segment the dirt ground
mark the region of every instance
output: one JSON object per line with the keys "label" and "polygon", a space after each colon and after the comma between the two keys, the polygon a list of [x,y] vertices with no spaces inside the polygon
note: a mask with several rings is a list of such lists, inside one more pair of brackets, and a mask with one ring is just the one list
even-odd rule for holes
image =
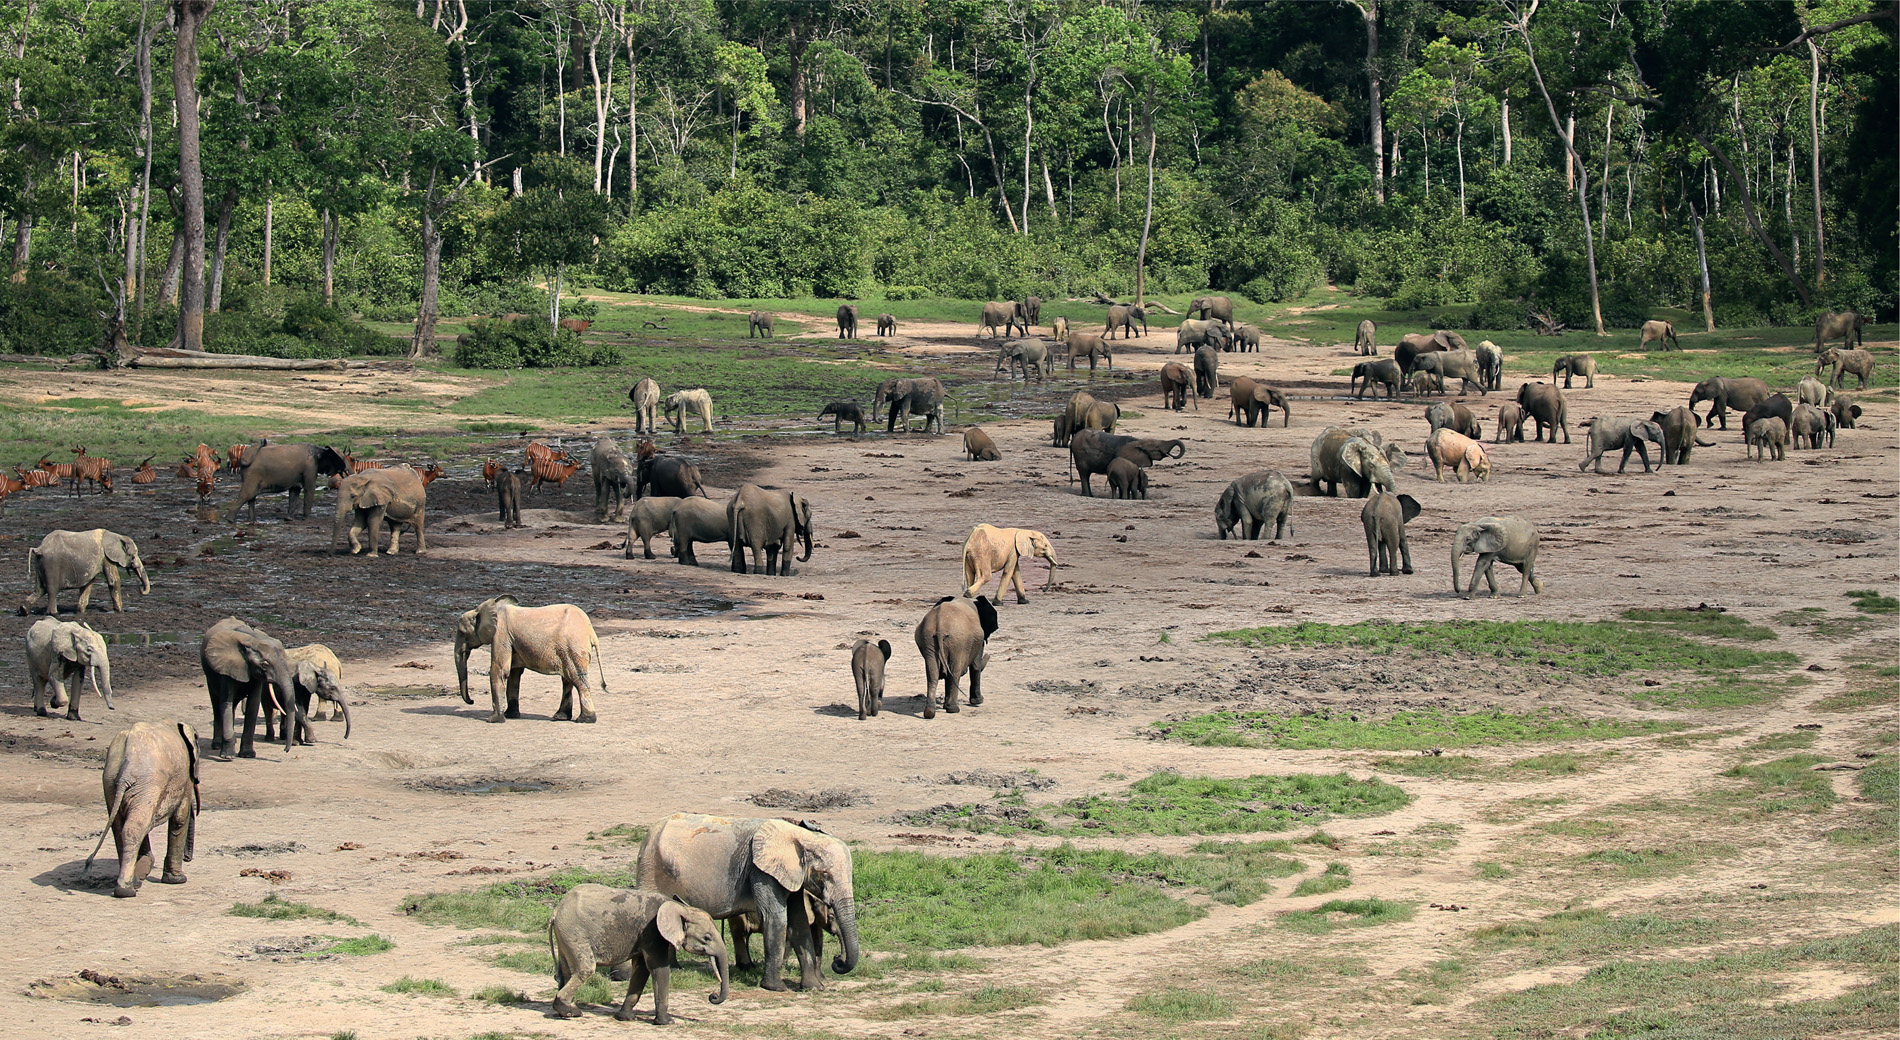
{"label": "dirt ground", "polygon": [[[817,815],[828,830],[873,849],[935,844],[963,851],[1037,843],[891,823],[893,815],[988,794],[932,781],[954,770],[1034,771],[1056,783],[1031,804],[1105,791],[1163,767],[1212,776],[1370,770],[1368,753],[1191,747],[1142,735],[1155,719],[1224,707],[1545,707],[1683,722],[1709,738],[1519,745],[1463,752],[1492,763],[1553,750],[1608,752],[1587,775],[1468,782],[1388,776],[1415,799],[1398,813],[1326,823],[1354,871],[1349,896],[1418,901],[1418,916],[1368,932],[1303,937],[1271,928],[1276,916],[1328,897],[1289,897],[1297,876],[1248,907],[1216,905],[1197,923],[1136,938],[980,951],[985,965],[954,981],[1033,987],[1046,1002],[1007,1016],[894,1023],[865,1016],[898,997],[845,977],[821,996],[741,988],[720,1008],[684,989],[673,1002],[688,1031],[781,1027],[854,1036],[1142,1036],[1122,1004],[1155,986],[1191,984],[1225,959],[1356,955],[1370,974],[1327,986],[1257,984],[1236,1031],[1287,1021],[1320,1036],[1439,1036],[1494,1029],[1467,1009],[1485,997],[1582,974],[1565,965],[1482,974],[1430,1005],[1374,995],[1451,954],[1478,928],[1570,905],[1622,909],[1804,884],[1815,857],[1864,864],[1875,880],[1836,884],[1868,897],[1791,903],[1772,912],[1775,934],[1833,934],[1900,919],[1892,870],[1789,831],[1678,876],[1624,882],[1536,869],[1485,881],[1475,865],[1512,857],[1539,824],[1705,789],[1751,740],[1821,723],[1813,753],[1842,761],[1894,746],[1895,705],[1817,715],[1813,703],[1853,684],[1846,658],[1873,645],[1891,658],[1890,618],[1850,639],[1776,619],[1805,607],[1853,617],[1844,590],[1900,585],[1900,411],[1879,402],[1833,448],[1744,461],[1739,429],[1659,474],[1581,475],[1581,420],[1684,404],[1687,385],[1606,377],[1569,392],[1573,444],[1490,444],[1497,395],[1468,399],[1484,420],[1496,473],[1488,484],[1432,483],[1420,402],[1337,401],[1351,357],[1284,342],[1222,360],[1222,375],[1263,377],[1295,394],[1291,428],[1243,429],[1224,419],[1225,394],[1180,414],[1162,411],[1153,372],[1173,357],[1167,332],[1116,356],[1127,417],[1123,432],[1186,439],[1186,458],[1156,465],[1149,501],[1079,497],[1044,419],[989,423],[1003,461],[966,463],[957,436],[693,440],[717,496],[744,481],[800,489],[815,503],[818,548],[791,578],[731,574],[716,548],[695,568],[622,557],[620,527],[593,524],[587,479],[525,504],[526,530],[502,531],[469,459],[431,489],[428,554],[367,559],[328,555],[329,497],[295,523],[272,501],[253,526],[201,520],[182,480],[74,503],[41,492],[0,521],[0,570],[23,596],[24,551],[52,527],[110,526],[140,540],[154,590],[90,621],[114,636],[116,713],[86,694],[83,723],[33,717],[20,645],[29,618],[1,621],[0,688],[0,886],[11,916],[0,958],[0,1010],[7,1037],[84,1037],[121,1016],[167,1037],[464,1037],[489,1031],[592,1038],[646,1031],[599,1014],[554,1023],[543,1000],[515,1007],[380,992],[399,975],[442,980],[463,994],[496,982],[539,994],[552,983],[496,968],[454,928],[424,926],[401,913],[405,897],[571,866],[630,866],[634,850],[585,843],[588,833],[685,810],[771,816],[748,799],[764,789],[855,789],[857,804]],[[1303,621],[1609,618],[1632,606],[1686,607],[1707,603],[1780,630],[1776,645],[1819,669],[1766,704],[1715,711],[1646,711],[1585,681],[1528,693],[1473,661],[1281,654],[1198,640],[1212,630]],[[136,721],[178,717],[211,732],[195,640],[206,624],[235,613],[293,644],[321,640],[343,656],[355,700],[353,737],[322,723],[318,745],[205,765],[198,855],[185,887],[148,885],[134,901],[111,899],[108,861],[82,866],[103,821],[98,767],[112,734]],[[1211,508],[1224,484],[1248,470],[1277,469],[1303,484],[1310,442],[1327,424],[1369,424],[1412,455],[1400,484],[1425,506],[1409,529],[1416,574],[1368,579],[1358,500],[1296,498],[1293,535],[1279,543],[1216,540]],[[456,699],[449,633],[456,614],[497,593],[583,605],[599,629],[607,684],[597,725],[550,724],[559,682],[528,675],[520,721],[486,726],[486,654],[473,658],[474,707]],[[1029,569],[1030,603],[1002,605],[982,706],[923,721],[913,628],[931,602],[958,589],[960,543],[978,521],[1048,531],[1062,560],[1047,593],[1041,563]],[[1448,538],[1465,519],[1519,513],[1540,527],[1542,597],[1459,600],[1449,593]],[[83,972],[209,974],[241,980],[246,991],[217,1003],[123,1010],[28,995],[30,984]],[[259,955],[327,926],[225,916],[228,906],[274,894],[349,914],[397,944],[379,955],[302,962]],[[857,721],[846,648],[860,636],[893,642],[886,715]],[[204,397],[189,375],[88,376],[85,396]],[[907,327],[905,351],[969,354],[968,328]],[[1435,826],[1457,840],[1427,856],[1377,855],[1381,839]],[[1834,995],[1861,978],[1821,971],[1788,980],[1784,998]],[[1134,838],[1081,844],[1179,852],[1195,838]],[[531,794],[462,794],[495,783],[547,787]],[[1845,813],[1856,797],[1851,770],[1833,773]],[[261,413],[302,406],[288,399],[241,401]],[[413,395],[410,376],[367,377]],[[1060,393],[1090,381],[1059,371]]]}

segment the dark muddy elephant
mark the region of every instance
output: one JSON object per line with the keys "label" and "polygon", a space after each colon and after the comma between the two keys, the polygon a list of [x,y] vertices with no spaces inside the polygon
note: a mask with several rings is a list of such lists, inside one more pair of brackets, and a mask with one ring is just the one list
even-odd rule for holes
{"label": "dark muddy elephant", "polygon": [[1075,431],[1070,442],[1072,471],[1070,480],[1079,473],[1084,495],[1093,497],[1090,479],[1093,474],[1106,474],[1116,458],[1124,457],[1144,468],[1163,458],[1182,458],[1185,452],[1184,442],[1179,439],[1167,440],[1106,434],[1092,428]]}
{"label": "dark muddy elephant", "polygon": [[751,550],[753,562],[764,575],[790,576],[793,552],[797,542],[802,539],[804,551],[798,562],[808,562],[812,551],[811,503],[804,496],[788,491],[770,491],[746,483],[737,491],[727,507],[731,568],[734,573],[747,573],[747,550]]}
{"label": "dark muddy elephant", "polygon": [[[285,714],[284,736],[286,752],[297,733],[308,732],[308,722],[295,697],[295,673],[282,642],[235,618],[224,618],[205,631],[201,647],[201,662],[214,715],[212,752],[228,760],[234,752],[238,758],[255,758],[254,729],[260,709],[265,709],[265,740],[273,740],[272,719],[276,710]],[[241,699],[246,706],[241,741],[234,731],[235,706]]]}
{"label": "dark muddy elephant", "polygon": [[256,522],[255,501],[260,494],[290,492],[289,506],[294,508],[296,492],[302,491],[302,519],[309,519],[311,504],[316,491],[318,478],[346,474],[347,466],[341,455],[330,447],[307,444],[270,444],[261,441],[246,448],[240,465],[241,487],[231,513],[232,523],[239,523],[239,511],[249,505],[250,522]]}
{"label": "dark muddy elephant", "polygon": [[1770,396],[1772,391],[1763,380],[1752,378],[1734,378],[1717,376],[1702,380],[1694,387],[1688,406],[1693,410],[1697,404],[1705,400],[1713,403],[1703,424],[1712,427],[1719,421],[1722,429],[1727,430],[1728,411],[1745,412]]}

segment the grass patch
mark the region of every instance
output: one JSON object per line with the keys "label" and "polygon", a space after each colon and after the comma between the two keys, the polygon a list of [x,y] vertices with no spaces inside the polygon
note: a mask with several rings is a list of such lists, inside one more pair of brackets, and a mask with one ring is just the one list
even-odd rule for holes
{"label": "grass patch", "polygon": [[872,1010],[867,1017],[878,1020],[893,1021],[927,1017],[987,1015],[1034,1006],[1044,1001],[1031,987],[986,985],[972,993],[945,998],[906,1001]]}
{"label": "grass patch", "polygon": [[1421,754],[1414,756],[1380,758],[1372,761],[1370,765],[1379,770],[1418,778],[1439,779],[1476,779],[1482,771],[1482,761],[1469,756]]}
{"label": "grass patch", "polygon": [[1647,849],[1624,848],[1595,850],[1575,857],[1579,864],[1606,870],[1618,876],[1629,878],[1647,878],[1677,873],[1703,858],[1734,853],[1734,847],[1720,844],[1684,842],[1667,848]]}
{"label": "grass patch", "polygon": [[1648,914],[1613,916],[1599,909],[1589,908],[1562,911],[1532,920],[1511,922],[1479,928],[1472,937],[1480,946],[1535,950],[1538,964],[1604,954],[1629,954],[1713,941],[1723,937],[1719,922],[1698,918],[1672,920]]}
{"label": "grass patch", "polygon": [[1830,712],[1848,712],[1895,704],[1896,698],[1895,687],[1888,685],[1883,688],[1861,688],[1844,690],[1824,697],[1816,701],[1813,706],[1815,710]]}
{"label": "grass patch", "polygon": [[1621,833],[1623,828],[1619,822],[1591,817],[1574,817],[1560,820],[1548,821],[1539,825],[1537,829],[1543,832],[1562,836],[1590,838],[1615,836]]}
{"label": "grass patch", "polygon": [[1292,893],[1293,897],[1298,897],[1325,894],[1345,889],[1351,885],[1351,870],[1345,863],[1333,862],[1328,865],[1323,873],[1302,880]]}
{"label": "grass patch", "polygon": [[351,938],[339,938],[329,946],[311,951],[306,957],[316,957],[331,954],[347,956],[365,956],[381,953],[395,948],[396,944],[385,936],[378,934]]}
{"label": "grass patch", "polygon": [[529,1002],[530,998],[523,992],[506,986],[490,985],[470,994],[472,999],[499,1005],[516,1005]]}
{"label": "grass patch", "polygon": [[1830,760],[1811,754],[1798,754],[1767,762],[1735,766],[1723,772],[1721,776],[1748,781],[1748,786],[1738,797],[1752,810],[1765,814],[1790,811],[1819,812],[1831,807],[1837,800],[1829,774],[1813,772],[1812,767]]}
{"label": "grass patch", "polygon": [[1498,862],[1492,861],[1480,861],[1475,864],[1479,877],[1488,880],[1499,880],[1511,876],[1510,871]]}
{"label": "grass patch", "polygon": [[1332,900],[1310,910],[1285,912],[1279,916],[1279,925],[1291,930],[1309,934],[1324,934],[1341,927],[1360,927],[1408,921],[1413,917],[1415,906],[1412,902],[1382,900],[1376,897],[1356,900]]}
{"label": "grass patch", "polygon": [[1573,753],[1558,752],[1516,760],[1510,763],[1510,769],[1560,775],[1576,774],[1585,770],[1583,757]]}
{"label": "grass patch", "polygon": [[630,870],[598,872],[577,868],[569,868],[541,878],[503,882],[468,891],[415,896],[405,899],[400,910],[426,924],[449,925],[471,930],[486,929],[534,934],[543,931],[554,908],[570,888],[583,883],[597,883],[619,888],[632,887],[636,882]]}
{"label": "grass patch", "polygon": [[643,843],[647,835],[647,828],[642,825],[619,824],[599,832],[588,833],[585,840],[613,844],[637,847]]}
{"label": "grass patch", "polygon": [[1395,810],[1409,804],[1411,798],[1400,788],[1373,777],[1360,781],[1344,773],[1329,775],[1252,776],[1235,779],[1191,777],[1163,770],[1131,785],[1125,795],[1087,796],[1062,803],[1054,813],[1076,821],[1075,829],[1120,834],[1216,834],[1279,830],[1333,816],[1366,816]]}
{"label": "grass patch", "polygon": [[1588,719],[1553,711],[1513,714],[1502,712],[1455,713],[1432,709],[1398,711],[1384,720],[1366,719],[1349,712],[1321,712],[1299,715],[1249,711],[1218,711],[1179,721],[1156,722],[1151,732],[1200,746],[1307,749],[1411,751],[1505,743],[1611,739],[1670,731],[1682,727],[1678,723],[1643,720]]}
{"label": "grass patch", "polygon": [[552,974],[554,966],[552,956],[544,947],[537,949],[525,949],[497,955],[490,959],[490,963],[502,968],[523,973],[546,976]]}
{"label": "grass patch", "polygon": [[272,893],[256,903],[238,903],[229,908],[226,913],[231,916],[272,920],[311,920],[360,926],[361,922],[349,916],[325,909],[286,900]]}
{"label": "grass patch", "polygon": [[1752,751],[1768,751],[1806,748],[1812,746],[1818,738],[1818,733],[1811,731],[1790,731],[1783,733],[1769,734],[1748,743],[1747,748]]}
{"label": "grass patch", "polygon": [[1187,1022],[1231,1018],[1236,1011],[1233,1001],[1211,990],[1199,989],[1170,988],[1156,992],[1137,995],[1127,1003],[1126,1009],[1135,1013],[1168,1022]]}
{"label": "grass patch", "polygon": [[1851,600],[1858,611],[1871,614],[1893,614],[1900,613],[1900,599],[1883,595],[1873,590],[1853,590],[1844,594]]}
{"label": "grass patch", "polygon": [[454,998],[457,992],[446,984],[434,979],[419,979],[409,976],[404,976],[379,988],[384,992],[395,994],[414,994]]}
{"label": "grass patch", "polygon": [[1856,784],[1862,796],[1872,801],[1890,806],[1900,805],[1900,757],[1889,755],[1863,768],[1856,777]]}

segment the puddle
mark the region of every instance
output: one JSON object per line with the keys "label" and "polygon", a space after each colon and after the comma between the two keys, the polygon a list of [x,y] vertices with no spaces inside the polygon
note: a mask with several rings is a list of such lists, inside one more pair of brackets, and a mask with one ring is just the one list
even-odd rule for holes
{"label": "puddle", "polygon": [[113,646],[151,646],[175,644],[189,640],[196,641],[199,637],[196,633],[188,636],[184,633],[166,631],[164,632],[123,632],[115,633],[101,632],[100,634],[107,644]]}
{"label": "puddle", "polygon": [[358,688],[363,695],[384,699],[424,699],[451,696],[459,697],[454,689],[444,686],[371,686]]}
{"label": "puddle", "polygon": [[497,781],[448,787],[444,789],[450,793],[473,795],[500,794],[529,794],[546,792],[554,789],[551,784],[527,781]]}
{"label": "puddle", "polygon": [[221,1001],[248,991],[248,985],[231,977],[192,974],[178,975],[109,975],[87,969],[70,978],[37,981],[28,986],[28,994],[35,997],[126,1008],[184,1006]]}

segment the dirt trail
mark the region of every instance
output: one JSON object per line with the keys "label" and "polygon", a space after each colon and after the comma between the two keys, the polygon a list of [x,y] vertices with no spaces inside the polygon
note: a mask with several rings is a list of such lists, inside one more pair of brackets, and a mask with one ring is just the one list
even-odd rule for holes
{"label": "dirt trail", "polygon": [[[815,503],[819,548],[793,578],[732,574],[714,545],[697,568],[620,557],[621,529],[589,524],[584,488],[532,505],[525,531],[501,530],[479,485],[458,476],[436,486],[428,556],[370,560],[320,554],[328,523],[259,523],[260,547],[155,572],[155,595],[91,620],[104,632],[184,632],[176,643],[126,649],[118,712],[85,698],[85,723],[33,718],[18,653],[0,660],[0,752],[0,862],[14,940],[0,951],[0,1008],[12,1037],[68,1037],[121,1011],[25,997],[27,983],[82,971],[211,972],[243,978],[250,991],[221,1003],[122,1012],[171,1036],[237,1039],[267,1020],[273,1035],[462,1036],[490,1030],[625,1037],[605,1014],[550,1025],[543,1001],[515,1007],[379,991],[400,975],[441,980],[462,994],[496,983],[539,995],[551,981],[494,967],[460,930],[422,926],[399,910],[407,897],[573,866],[631,866],[635,849],[586,836],[682,809],[771,816],[747,800],[765,788],[856,788],[863,802],[822,816],[827,829],[875,849],[902,847],[921,829],[890,816],[988,792],[911,779],[967,769],[1036,770],[1057,782],[1032,804],[1110,790],[1162,767],[1213,775],[1370,770],[1371,753],[1198,748],[1144,738],[1142,727],[1166,715],[1242,703],[1233,674],[1283,670],[1287,657],[1197,639],[1209,630],[1300,621],[1611,618],[1630,606],[1720,605],[1781,633],[1776,646],[1824,668],[1767,705],[1710,711],[1645,711],[1586,689],[1548,706],[1684,722],[1722,735],[1689,744],[1649,738],[1461,750],[1492,766],[1554,749],[1589,754],[1584,776],[1429,780],[1384,773],[1416,799],[1396,814],[1324,824],[1341,848],[1295,852],[1310,875],[1335,858],[1352,863],[1351,896],[1418,901],[1413,921],[1310,938],[1273,928],[1276,915],[1329,897],[1287,898],[1300,877],[1276,881],[1268,898],[1147,937],[977,952],[987,967],[948,980],[954,993],[984,981],[1034,988],[1047,1002],[1009,1017],[892,1023],[861,1016],[903,998],[890,985],[835,978],[823,996],[741,989],[721,1008],[681,986],[674,1007],[688,1021],[886,1036],[910,1029],[1055,1039],[1114,1024],[1134,993],[1214,978],[1213,965],[1261,957],[1362,957],[1370,976],[1255,993],[1246,1013],[1313,1023],[1344,993],[1391,989],[1464,948],[1473,929],[1570,905],[1626,906],[1805,884],[1815,859],[1851,856],[1789,832],[1667,878],[1634,881],[1550,866],[1540,850],[1570,847],[1537,828],[1553,820],[1632,815],[1623,808],[1705,790],[1750,740],[1820,723],[1815,753],[1838,760],[1891,743],[1894,707],[1818,714],[1815,701],[1863,681],[1844,656],[1894,628],[1885,620],[1849,642],[1776,620],[1806,607],[1854,618],[1842,591],[1900,584],[1894,405],[1877,402],[1836,447],[1765,464],[1744,460],[1737,430],[1678,469],[1600,477],[1577,472],[1584,445],[1494,444],[1490,484],[1435,484],[1421,467],[1422,403],[1296,401],[1291,428],[1242,429],[1223,419],[1225,396],[1182,414],[1164,411],[1151,382],[1127,407],[1127,432],[1186,439],[1187,457],[1155,466],[1149,501],[1083,498],[1065,484],[1066,452],[1050,447],[1047,421],[990,422],[1002,462],[963,462],[957,437],[804,438],[770,445],[695,442],[711,461],[732,450],[720,490],[744,480],[800,489]],[[358,702],[352,739],[325,725],[319,745],[204,767],[205,806],[190,883],[115,901],[81,865],[100,824],[98,756],[114,731],[140,719],[185,718],[210,735],[193,631],[223,608],[339,647]],[[1346,421],[1372,425],[1412,454],[1403,487],[1427,507],[1410,528],[1417,574],[1367,579],[1358,501],[1299,497],[1294,536],[1281,543],[1215,541],[1211,506],[1225,483],[1249,469],[1278,468],[1299,483],[1316,433]],[[583,602],[597,618],[608,685],[597,726],[549,723],[559,684],[532,674],[523,683],[524,720],[486,726],[486,654],[474,656],[475,706],[456,699],[447,627],[485,594]],[[1047,595],[1033,565],[1030,604],[1003,604],[982,707],[923,721],[912,629],[931,601],[957,591],[959,545],[977,521],[1049,531],[1063,562]],[[1508,511],[1545,530],[1542,597],[1462,600],[1450,596],[1446,545],[1458,522]],[[1473,979],[1441,1005],[1373,1001],[1324,1035],[1442,1037],[1473,998],[1577,973],[1555,967]],[[1260,355],[1224,355],[1221,372],[1342,389],[1350,354],[1271,340]],[[1449,694],[1475,706],[1492,697],[1452,659],[1405,668],[1358,703],[1369,712]],[[1569,394],[1572,421],[1684,402],[1680,384],[1604,377]],[[862,635],[894,644],[886,715],[857,722],[845,648]],[[375,956],[299,962],[254,953],[289,937],[384,933],[397,948]],[[188,494],[114,501],[111,521],[187,541]],[[226,907],[274,893],[357,917],[366,927],[225,917]],[[107,506],[83,505],[10,517],[0,572],[19,575],[26,544]],[[1831,905],[1789,903],[1774,920],[1827,933],[1859,926]],[[1172,336],[1148,336],[1116,355],[1116,370],[1151,371],[1172,358]],[[967,328],[918,326],[913,350],[971,353]],[[411,378],[352,376],[365,394],[434,392]],[[1609,845],[1695,841],[1638,822]],[[514,780],[547,786],[542,794],[476,795],[456,790]],[[956,836],[957,850],[1021,848],[1042,839]],[[1180,851],[1196,839],[1138,838],[1080,843]],[[88,397],[135,391],[104,375],[77,377]],[[1476,864],[1522,858],[1530,870],[1485,881]],[[1396,846],[1449,837],[1451,846],[1408,855]],[[1490,428],[1497,396],[1467,399]],[[5,620],[16,647],[29,619]]]}

